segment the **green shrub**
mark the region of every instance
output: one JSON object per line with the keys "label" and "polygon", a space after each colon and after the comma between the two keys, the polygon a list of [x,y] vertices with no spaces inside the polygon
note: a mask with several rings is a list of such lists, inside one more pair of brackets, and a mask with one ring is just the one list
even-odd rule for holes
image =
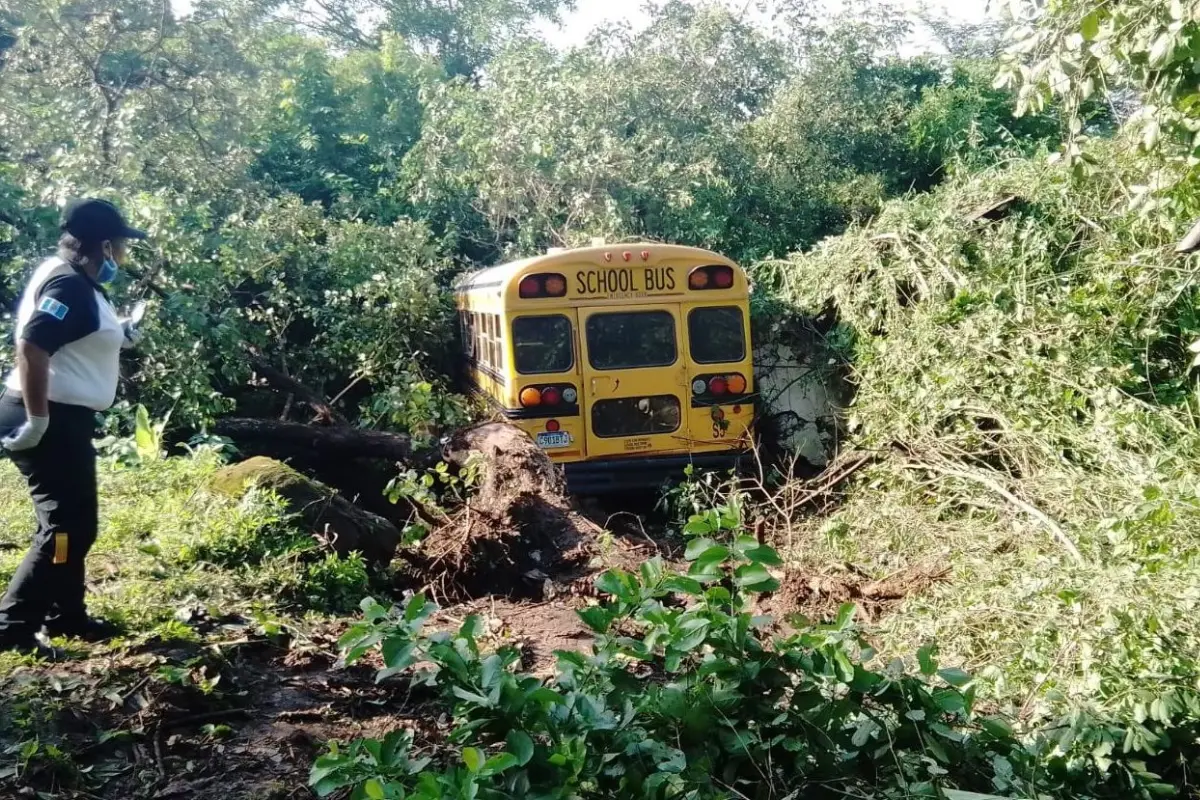
{"label": "green shrub", "polygon": [[[1193,343],[1200,261],[1171,253],[1192,218],[1130,210],[1126,188],[1144,179],[1144,164],[1118,142],[1096,151],[1105,166],[1080,180],[1066,167],[1024,160],[952,181],[929,195],[889,205],[871,226],[828,241],[810,253],[759,268],[760,287],[811,313],[834,307],[833,358],[851,365],[856,395],[846,413],[845,447],[874,457],[847,483],[829,517],[780,519],[775,526],[798,571],[822,572],[844,562],[881,578],[913,566],[945,567],[945,579],[909,597],[900,613],[886,614],[872,629],[885,654],[903,653],[936,639],[945,657],[977,671],[980,696],[997,707],[1061,731],[1064,758],[1115,772],[1113,752],[1155,760],[1162,753],[1189,753],[1200,631],[1195,577],[1200,566],[1200,436]],[[1014,197],[989,219],[979,213]]]}
{"label": "green shrub", "polygon": [[391,610],[370,599],[363,602],[365,617],[341,639],[348,664],[377,649],[384,663],[378,679],[390,678],[425,660],[438,668],[425,677],[453,711],[455,753],[435,761],[413,758],[411,736],[397,731],[382,740],[360,740],[344,750],[336,744],[314,764],[311,782],[320,797],[351,786],[355,797],[693,797],[772,797],[798,791],[811,798],[861,796],[873,788],[883,796],[937,796],[938,787],[954,785],[1006,790],[1033,786],[1035,762],[1003,719],[975,716],[973,679],[959,669],[939,669],[930,650],[921,652],[922,677],[909,677],[899,662],[875,673],[862,665],[872,654],[853,627],[854,608],[845,606],[837,621],[771,642],[768,620],[753,614],[755,596],[779,587],[768,568],[780,564],[779,555],[742,530],[736,505],[694,516],[688,525],[688,574],[673,574],[657,558],[643,565],[638,575],[608,571],[596,583],[611,601],[579,613],[596,634],[595,655],[559,651],[557,676],[548,683],[519,671],[520,652],[506,645],[489,654],[481,648],[479,621],[472,616],[456,634],[423,635],[420,630],[435,609],[421,596]]}
{"label": "green shrub", "polygon": [[[201,605],[213,616],[273,608],[281,603],[325,609],[350,605],[367,590],[366,569],[358,557],[341,561],[325,556],[308,533],[293,526],[279,499],[265,492],[251,492],[238,501],[204,489],[223,462],[215,450],[203,448],[188,456],[145,460],[129,465],[103,460],[98,468],[102,531],[88,559],[91,608],[97,613],[113,617],[141,633],[167,629],[179,607]],[[33,529],[33,513],[23,480],[10,463],[0,464],[0,541],[12,547],[0,551],[0,581],[8,581],[23,555]]]}

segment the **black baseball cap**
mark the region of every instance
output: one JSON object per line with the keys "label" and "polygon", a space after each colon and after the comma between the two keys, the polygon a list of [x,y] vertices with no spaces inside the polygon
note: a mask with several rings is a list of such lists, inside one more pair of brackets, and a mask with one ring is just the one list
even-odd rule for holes
{"label": "black baseball cap", "polygon": [[115,205],[105,200],[91,198],[75,201],[67,206],[61,226],[62,230],[80,240],[87,243],[116,239],[145,239],[147,233],[129,226]]}

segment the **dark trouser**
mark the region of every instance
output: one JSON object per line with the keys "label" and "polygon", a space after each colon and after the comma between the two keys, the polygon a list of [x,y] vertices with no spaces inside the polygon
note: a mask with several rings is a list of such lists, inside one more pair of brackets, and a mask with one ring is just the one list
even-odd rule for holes
{"label": "dark trouser", "polygon": [[[26,479],[34,504],[38,525],[33,544],[13,576],[0,603],[0,642],[29,640],[45,623],[68,630],[86,620],[84,560],[98,533],[98,505],[96,481],[96,456],[92,441],[95,430],[95,412],[85,407],[50,403],[48,429],[37,447],[10,453],[11,459]],[[25,412],[20,396],[8,391],[0,399],[0,433],[24,424]]]}

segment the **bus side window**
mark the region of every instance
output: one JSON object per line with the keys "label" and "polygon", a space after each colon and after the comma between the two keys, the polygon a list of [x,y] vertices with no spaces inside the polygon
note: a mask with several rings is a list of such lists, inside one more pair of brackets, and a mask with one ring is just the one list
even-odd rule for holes
{"label": "bus side window", "polygon": [[474,357],[474,344],[470,322],[470,312],[464,310],[459,313],[460,330],[464,348],[468,359]]}
{"label": "bus side window", "polygon": [[471,322],[472,328],[472,337],[474,344],[474,350],[476,361],[482,363],[485,355],[481,346],[482,342],[480,324],[480,315],[476,312],[472,312],[472,318]]}
{"label": "bus side window", "polygon": [[502,369],[502,363],[500,355],[501,349],[499,334],[498,315],[494,314],[489,315],[489,322],[491,342],[491,357],[493,366],[498,369]]}
{"label": "bus side window", "polygon": [[496,359],[497,357],[497,367],[502,371],[505,369],[504,344],[502,320],[501,316],[497,314],[493,318],[494,329],[497,345]]}

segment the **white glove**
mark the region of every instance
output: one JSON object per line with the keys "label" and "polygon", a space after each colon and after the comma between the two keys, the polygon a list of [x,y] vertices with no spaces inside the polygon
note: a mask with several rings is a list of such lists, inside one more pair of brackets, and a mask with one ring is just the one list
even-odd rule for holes
{"label": "white glove", "polygon": [[142,339],[143,334],[139,327],[133,323],[131,319],[125,318],[120,320],[124,336],[124,339],[121,345],[122,349],[129,349],[137,346]]}
{"label": "white glove", "polygon": [[7,436],[0,440],[0,445],[10,451],[20,451],[30,449],[37,446],[42,439],[49,425],[49,418],[42,416],[29,416],[27,421],[13,431]]}

